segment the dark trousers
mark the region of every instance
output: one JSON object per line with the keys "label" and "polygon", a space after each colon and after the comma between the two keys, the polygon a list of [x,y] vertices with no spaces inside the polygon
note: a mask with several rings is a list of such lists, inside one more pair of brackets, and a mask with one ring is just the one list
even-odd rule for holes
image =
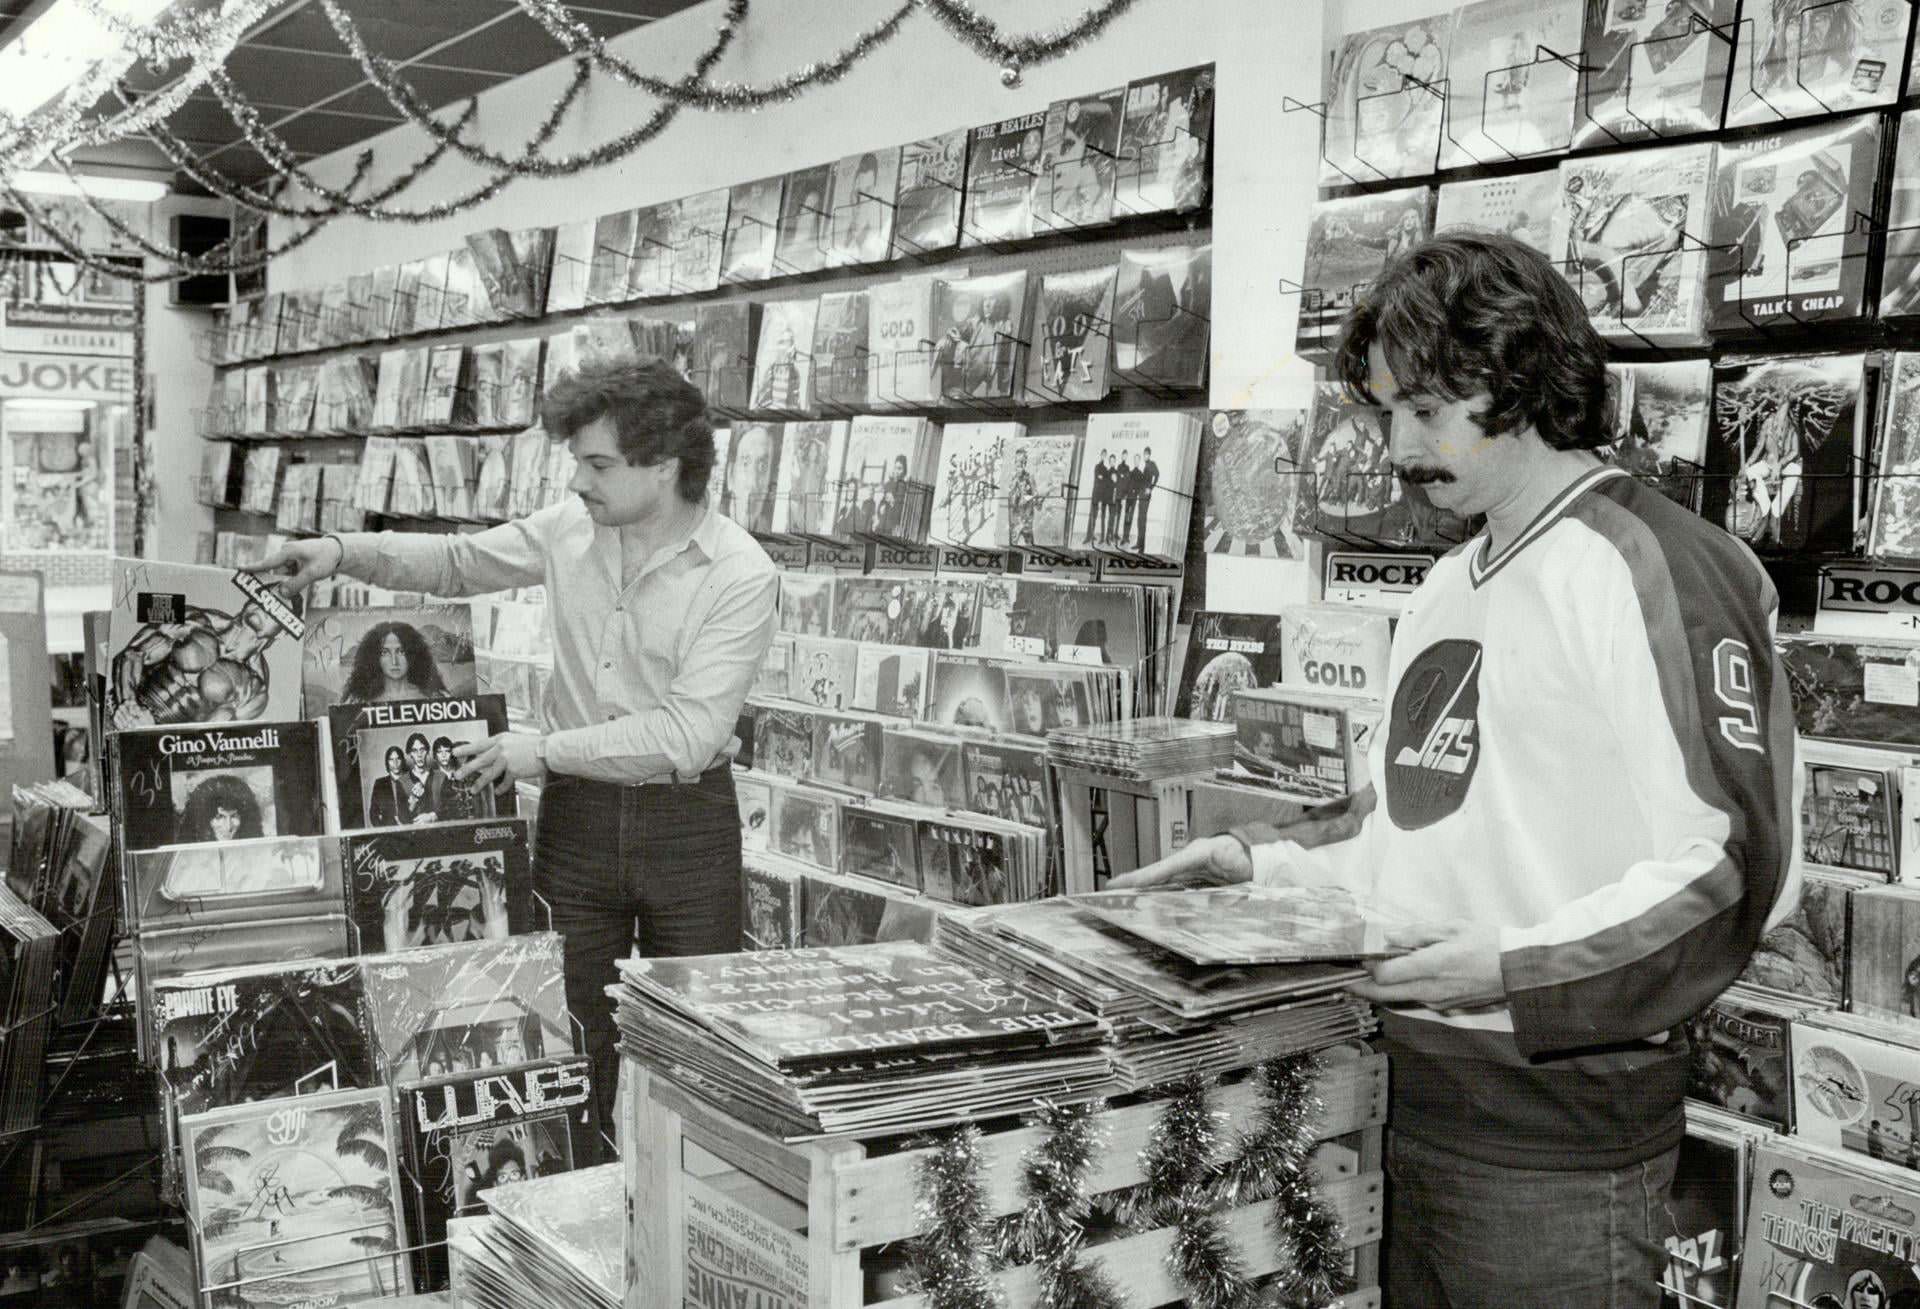
{"label": "dark trousers", "polygon": [[591,1055],[603,1130],[613,1136],[618,1053],[612,1001],[604,991],[618,980],[616,964],[636,943],[645,958],[737,952],[741,937],[741,852],[738,810],[731,768],[723,764],[691,783],[625,786],[560,775],[549,776],[541,794],[534,862],[534,886],[551,908],[553,929],[565,938],[565,984],[569,1010],[585,1032],[585,1053]]}

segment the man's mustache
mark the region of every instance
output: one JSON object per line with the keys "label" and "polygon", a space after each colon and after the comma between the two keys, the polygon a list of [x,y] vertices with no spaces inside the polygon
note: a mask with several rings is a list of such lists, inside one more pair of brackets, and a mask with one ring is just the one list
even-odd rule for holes
{"label": "man's mustache", "polygon": [[1454,474],[1448,470],[1439,468],[1394,465],[1394,472],[1403,482],[1413,485],[1448,484],[1457,480]]}

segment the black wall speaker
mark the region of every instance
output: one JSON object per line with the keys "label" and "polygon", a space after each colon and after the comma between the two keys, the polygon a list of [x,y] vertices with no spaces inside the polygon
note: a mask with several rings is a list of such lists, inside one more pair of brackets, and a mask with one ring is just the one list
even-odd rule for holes
{"label": "black wall speaker", "polygon": [[[229,238],[230,224],[226,217],[185,214],[176,214],[170,220],[171,245],[189,255],[202,255]],[[229,278],[225,275],[203,275],[178,279],[169,284],[169,303],[178,306],[208,306],[225,304],[229,299]]]}

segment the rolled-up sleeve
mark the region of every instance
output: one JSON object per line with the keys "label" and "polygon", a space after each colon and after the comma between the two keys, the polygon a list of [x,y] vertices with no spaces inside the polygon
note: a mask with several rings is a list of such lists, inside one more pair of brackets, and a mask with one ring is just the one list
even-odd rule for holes
{"label": "rolled-up sleeve", "polygon": [[660,706],[587,726],[553,731],[547,737],[546,766],[557,773],[623,783],[658,780],[670,772],[686,779],[698,775],[726,751],[742,707],[777,627],[777,572],[764,556],[740,555],[714,570],[687,621],[695,627]]}

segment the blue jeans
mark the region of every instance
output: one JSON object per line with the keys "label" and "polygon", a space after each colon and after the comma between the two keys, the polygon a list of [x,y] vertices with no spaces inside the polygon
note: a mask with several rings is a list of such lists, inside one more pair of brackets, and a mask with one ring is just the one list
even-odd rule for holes
{"label": "blue jeans", "polygon": [[1659,1305],[1670,1222],[1667,1205],[1678,1156],[1678,1148],[1620,1170],[1558,1171],[1513,1168],[1474,1161],[1396,1132],[1390,1134],[1387,1153],[1389,1208],[1386,1241],[1385,1303],[1395,1309],[1618,1309]]}
{"label": "blue jeans", "polygon": [[569,1009],[584,1031],[586,1052],[592,1059],[603,1130],[612,1136],[618,1054],[611,1002],[604,989],[617,981],[616,961],[637,945],[643,957],[731,953],[740,949],[742,881],[739,817],[731,767],[722,765],[692,783],[624,786],[561,775],[549,775],[542,789],[533,864],[535,888],[552,909],[552,927],[565,938],[565,982]]}

